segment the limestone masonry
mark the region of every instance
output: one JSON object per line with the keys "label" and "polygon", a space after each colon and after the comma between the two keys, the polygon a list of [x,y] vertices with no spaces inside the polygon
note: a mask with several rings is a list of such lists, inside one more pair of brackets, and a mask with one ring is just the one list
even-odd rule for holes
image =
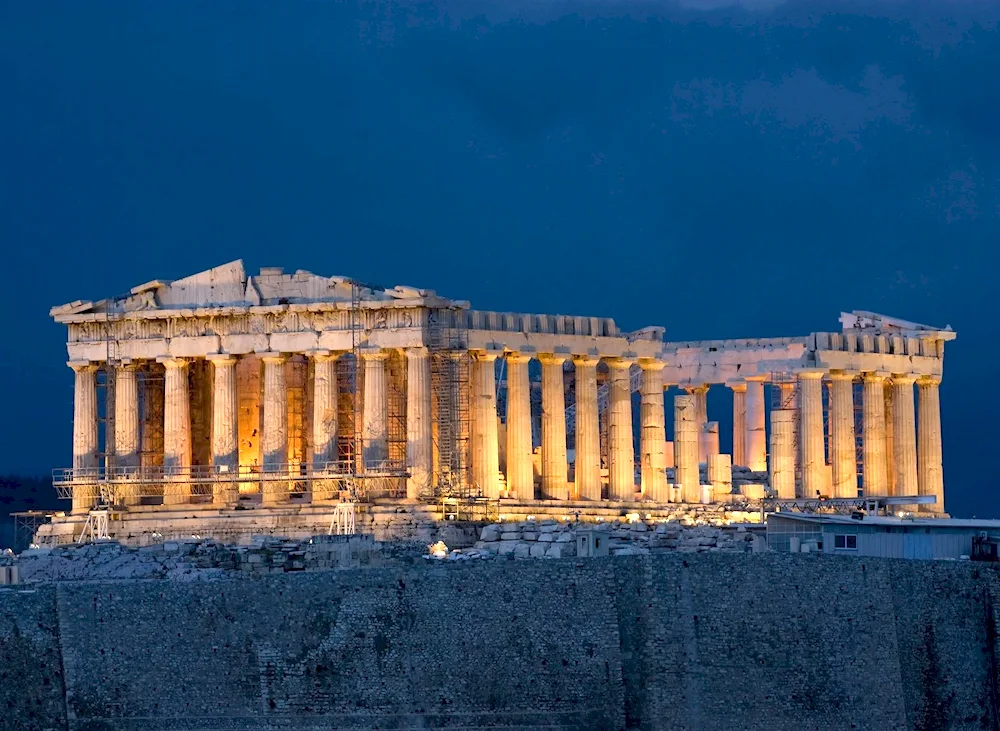
{"label": "limestone masonry", "polygon": [[115,731],[325,729],[530,728],[801,731],[854,729],[994,729],[998,723],[998,576],[991,567],[963,562],[920,562],[776,554],[730,555],[719,553],[575,560],[424,562],[414,566],[269,575],[256,580],[63,582],[19,590],[0,587],[0,729]]}
{"label": "limestone masonry", "polygon": [[[57,471],[54,481],[61,495],[72,500],[72,512],[42,531],[74,539],[92,509],[110,507],[119,528],[157,514],[246,528],[266,515],[280,516],[283,525],[328,522],[338,505],[465,500],[486,518],[562,504],[564,514],[591,514],[600,507],[653,509],[672,503],[752,503],[767,495],[780,498],[920,497],[920,511],[945,511],[939,394],[945,346],[955,332],[863,312],[841,314],[841,330],[794,337],[686,342],[665,342],[662,326],[624,333],[608,318],[490,312],[413,287],[374,288],[348,279],[266,268],[251,276],[239,260],[178,281],[148,281],[120,298],[75,302],[51,309],[53,319],[68,326],[68,362],[75,374],[72,467]],[[707,411],[707,393],[712,386],[733,390],[733,454],[720,454],[718,424]],[[674,438],[667,442],[664,391],[673,386],[685,390],[670,406]]]}

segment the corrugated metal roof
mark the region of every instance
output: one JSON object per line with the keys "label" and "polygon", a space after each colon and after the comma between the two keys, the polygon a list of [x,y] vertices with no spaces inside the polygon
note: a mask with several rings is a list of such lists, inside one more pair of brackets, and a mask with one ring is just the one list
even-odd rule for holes
{"label": "corrugated metal roof", "polygon": [[770,513],[767,518],[773,517],[811,523],[870,525],[909,527],[922,527],[942,529],[946,528],[987,529],[993,529],[1000,530],[1000,520],[992,519],[946,519],[924,518],[904,519],[896,517],[872,516],[867,516],[862,520],[857,520],[847,516],[788,513]]}

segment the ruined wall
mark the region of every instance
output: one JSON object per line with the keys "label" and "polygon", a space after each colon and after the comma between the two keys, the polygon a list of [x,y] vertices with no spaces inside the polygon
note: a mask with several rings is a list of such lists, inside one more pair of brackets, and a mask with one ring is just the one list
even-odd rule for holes
{"label": "ruined wall", "polygon": [[[328,728],[521,727],[691,729],[996,729],[996,572],[982,565],[783,555],[685,555],[554,561],[455,563],[268,577],[260,580],[62,584],[57,602],[50,587],[29,596],[0,591],[0,658],[11,662],[48,651],[50,667],[60,631],[68,686],[69,724],[59,724],[60,680],[52,671],[48,685],[17,677],[0,685],[1,702],[31,688],[53,727],[122,729],[215,728]],[[31,634],[31,647],[15,638]]]}

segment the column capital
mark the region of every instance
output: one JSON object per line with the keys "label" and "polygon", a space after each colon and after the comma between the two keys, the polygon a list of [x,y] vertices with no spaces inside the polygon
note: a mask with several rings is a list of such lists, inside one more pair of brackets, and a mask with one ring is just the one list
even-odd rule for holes
{"label": "column capital", "polygon": [[654,358],[649,358],[643,357],[638,360],[640,367],[645,371],[661,371],[665,368],[666,364],[664,361]]}
{"label": "column capital", "polygon": [[533,358],[532,354],[515,351],[508,351],[503,355],[508,363],[528,363]]}
{"label": "column capital", "polygon": [[633,359],[625,357],[612,357],[604,359],[609,368],[614,370],[625,369],[625,370],[629,369],[634,362]]}
{"label": "column capital", "polygon": [[575,367],[596,367],[600,361],[600,356],[587,354],[581,355],[573,355],[572,359]]}
{"label": "column capital", "polygon": [[825,369],[817,368],[803,368],[795,371],[796,377],[801,380],[818,380],[823,378],[828,375],[829,372]]}
{"label": "column capital", "polygon": [[939,386],[942,381],[942,375],[922,375],[917,378],[917,385],[926,387],[929,386]]}
{"label": "column capital", "polygon": [[469,351],[474,360],[485,362],[492,362],[496,360],[499,355],[501,355],[501,351],[490,349],[477,349]]}
{"label": "column capital", "polygon": [[871,371],[862,373],[863,380],[866,382],[878,382],[886,380],[890,377],[890,373],[886,371]]}
{"label": "column capital", "polygon": [[177,369],[186,368],[189,364],[189,359],[170,356],[162,356],[155,359],[157,362],[164,365],[168,369]]}
{"label": "column capital", "polygon": [[837,370],[831,370],[829,373],[829,379],[832,381],[853,381],[859,374],[853,371]]}
{"label": "column capital", "polygon": [[216,365],[225,365],[236,362],[237,358],[235,355],[226,353],[206,354],[206,359]]}
{"label": "column capital", "polygon": [[892,379],[893,383],[903,385],[913,384],[917,380],[917,376],[913,374],[893,374]]}
{"label": "column capital", "polygon": [[416,359],[429,357],[430,350],[425,346],[417,346],[415,347],[408,347],[403,349],[403,352],[406,357]]}
{"label": "column capital", "polygon": [[566,361],[568,357],[566,354],[556,353],[540,353],[537,357],[539,361],[542,365],[561,365]]}
{"label": "column capital", "polygon": [[745,381],[728,381],[725,385],[733,391],[745,393],[747,389],[747,385]]}
{"label": "column capital", "polygon": [[285,363],[288,359],[288,355],[284,353],[270,352],[266,352],[259,355],[263,363]]}
{"label": "column capital", "polygon": [[710,384],[689,384],[683,386],[683,390],[688,394],[707,393],[710,388]]}
{"label": "column capital", "polygon": [[359,349],[358,352],[361,358],[366,361],[383,361],[388,359],[389,355],[389,351],[376,347],[365,347]]}
{"label": "column capital", "polygon": [[76,372],[91,372],[96,371],[99,367],[99,365],[90,361],[84,361],[68,361],[66,365]]}
{"label": "column capital", "polygon": [[758,383],[763,383],[769,381],[769,375],[764,375],[756,374],[754,375],[750,375],[744,376],[744,382],[747,383],[751,382]]}
{"label": "column capital", "polygon": [[323,349],[314,349],[304,353],[306,357],[315,361],[316,362],[332,362],[338,360],[344,352],[342,351],[334,351]]}

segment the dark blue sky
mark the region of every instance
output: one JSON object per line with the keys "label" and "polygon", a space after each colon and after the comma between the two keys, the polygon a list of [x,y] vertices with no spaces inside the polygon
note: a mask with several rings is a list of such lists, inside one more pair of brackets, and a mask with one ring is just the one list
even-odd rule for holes
{"label": "dark blue sky", "polygon": [[114,294],[154,278],[177,278],[241,256],[251,268],[273,265],[432,288],[483,308],[612,316],[625,329],[664,324],[671,339],[790,335],[837,328],[840,310],[869,309],[958,330],[959,338],[949,346],[942,396],[948,505],[955,514],[1000,515],[1000,496],[993,473],[1000,339],[996,294],[1000,236],[1000,44],[997,3],[954,2],[782,3],[558,3],[106,2],[12,2],[0,3],[0,237],[7,336],[0,344],[5,417],[0,420],[0,471],[42,472],[70,464],[71,372],[65,365],[64,330],[47,320],[50,305]]}

